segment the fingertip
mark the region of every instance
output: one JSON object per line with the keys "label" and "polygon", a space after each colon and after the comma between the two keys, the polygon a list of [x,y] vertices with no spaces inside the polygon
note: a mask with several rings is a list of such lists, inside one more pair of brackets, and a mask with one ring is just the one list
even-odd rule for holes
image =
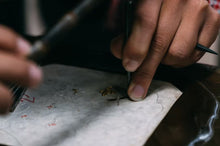
{"label": "fingertip", "polygon": [[123,65],[126,71],[131,72],[132,72],[136,71],[140,64],[138,61],[134,60],[124,59],[123,61]]}
{"label": "fingertip", "polygon": [[35,87],[42,81],[43,75],[41,68],[40,68],[33,64],[33,66],[32,64],[29,68],[29,77],[30,81],[29,86],[31,87]]}
{"label": "fingertip", "polygon": [[136,85],[138,84],[131,83],[128,89],[128,94],[131,100],[136,101],[140,101],[144,100],[146,95],[145,96],[145,91],[143,87],[140,85]]}
{"label": "fingertip", "polygon": [[24,39],[20,37],[18,37],[16,41],[18,42],[16,42],[17,44],[16,43],[18,53],[24,55],[28,55],[31,51],[31,44],[27,41]]}

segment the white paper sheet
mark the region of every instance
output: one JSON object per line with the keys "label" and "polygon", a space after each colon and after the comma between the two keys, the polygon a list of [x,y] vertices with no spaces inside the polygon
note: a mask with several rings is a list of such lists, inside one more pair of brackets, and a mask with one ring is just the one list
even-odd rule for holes
{"label": "white paper sheet", "polygon": [[[171,84],[159,81],[153,81],[149,94],[145,100],[140,102],[133,102],[127,99],[121,99],[118,106],[117,101],[109,101],[108,99],[116,98],[123,96],[122,89],[126,87],[126,76],[81,68],[58,65],[51,65],[44,68],[45,77],[44,81],[39,88],[32,90],[28,90],[22,99],[15,112],[0,118],[0,144],[31,146],[74,146],[86,146],[90,145],[101,146],[138,146],[144,144],[175,102],[180,97],[181,92]],[[111,85],[117,92],[110,95],[102,96],[99,91]]]}

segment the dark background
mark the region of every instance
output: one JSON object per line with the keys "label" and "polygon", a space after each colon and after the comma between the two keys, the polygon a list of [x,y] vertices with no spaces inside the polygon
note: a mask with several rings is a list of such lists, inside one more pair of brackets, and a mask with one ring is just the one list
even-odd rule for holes
{"label": "dark background", "polygon": [[[107,0],[94,11],[87,16],[80,25],[75,28],[66,36],[64,40],[59,43],[50,53],[47,58],[44,62],[46,64],[55,63],[59,63],[69,65],[79,66],[97,69],[108,71],[119,72],[124,72],[124,71],[121,65],[121,61],[112,56],[110,49],[110,43],[112,39],[119,34],[121,30],[119,26],[113,30],[107,27],[107,16],[110,4],[110,0]],[[26,34],[24,34],[24,19],[23,14],[29,12],[24,12],[23,4],[23,0],[0,0],[0,23],[6,25],[10,27],[26,38],[33,42],[35,40],[43,36],[35,37],[29,36]],[[42,15],[48,29],[48,30],[67,12],[76,6],[82,0],[40,0],[40,7],[42,11]],[[122,24],[122,22],[119,18],[117,24]]]}

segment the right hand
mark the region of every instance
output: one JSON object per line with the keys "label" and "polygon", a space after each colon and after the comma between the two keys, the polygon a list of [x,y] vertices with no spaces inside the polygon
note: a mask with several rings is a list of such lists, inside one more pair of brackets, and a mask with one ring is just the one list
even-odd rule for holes
{"label": "right hand", "polygon": [[207,47],[210,47],[217,37],[220,24],[220,14],[210,6],[207,0],[137,0],[137,3],[135,12],[135,16],[130,36],[127,41],[124,48],[122,47],[123,43],[123,34],[113,40],[111,46],[112,53],[118,58],[122,59],[122,63],[125,69],[129,72],[133,72],[132,79],[128,90],[128,94],[131,99],[135,101],[143,100],[146,96],[150,85],[156,71],[160,63],[174,67],[185,67],[196,63],[205,53],[196,49],[195,48],[197,43]]}
{"label": "right hand", "polygon": [[42,74],[41,69],[37,67],[37,65],[30,61],[26,59],[26,57],[30,52],[30,44],[16,33],[10,29],[5,26],[1,25],[0,26],[0,114],[4,114],[8,112],[10,107],[12,103],[12,96],[13,96],[11,92],[4,83],[9,82],[13,82],[25,87],[34,87],[38,85],[42,79]]}

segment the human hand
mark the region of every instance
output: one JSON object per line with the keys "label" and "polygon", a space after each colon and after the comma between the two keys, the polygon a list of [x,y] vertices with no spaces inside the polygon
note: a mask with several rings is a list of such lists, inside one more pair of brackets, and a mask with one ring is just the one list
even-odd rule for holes
{"label": "human hand", "polygon": [[128,89],[128,96],[135,101],[144,99],[146,95],[153,77],[159,64],[161,63],[175,67],[184,67],[192,64],[199,60],[205,53],[195,49],[197,43],[204,45],[202,46],[210,47],[217,37],[220,24],[220,18],[218,13],[213,8],[209,6],[208,1],[204,0],[139,0],[136,9],[136,15],[130,36],[124,48],[122,48],[123,42],[123,34],[114,39],[111,44],[112,53],[118,58],[122,59],[122,62],[125,69],[130,72],[134,72],[131,83]]}
{"label": "human hand", "polygon": [[8,112],[10,107],[12,103],[12,94],[5,84],[4,83],[8,82],[12,82],[17,83],[22,86],[29,87],[34,87],[38,84],[40,83],[42,76],[41,70],[34,63],[29,61],[25,59],[25,55],[26,57],[30,51],[30,46],[28,42],[22,38],[20,36],[10,29],[4,26],[0,25],[0,114],[4,114]]}

